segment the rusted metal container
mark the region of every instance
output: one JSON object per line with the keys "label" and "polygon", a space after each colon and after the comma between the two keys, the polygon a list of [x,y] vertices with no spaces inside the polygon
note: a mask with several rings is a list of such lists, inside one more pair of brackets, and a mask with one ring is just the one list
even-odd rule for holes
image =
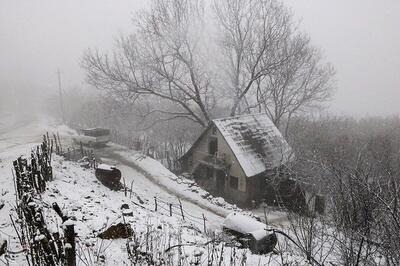
{"label": "rusted metal container", "polygon": [[242,245],[243,248],[249,248],[253,253],[258,254],[266,254],[272,252],[277,243],[277,236],[273,233],[269,233],[267,226],[263,223],[241,214],[233,212],[226,217],[223,223],[222,228],[224,231],[234,236],[238,242]]}
{"label": "rusted metal container", "polygon": [[121,171],[115,167],[105,164],[99,164],[96,169],[95,172],[96,178],[102,183],[106,186],[112,189],[119,189],[121,186],[120,179],[121,181]]}

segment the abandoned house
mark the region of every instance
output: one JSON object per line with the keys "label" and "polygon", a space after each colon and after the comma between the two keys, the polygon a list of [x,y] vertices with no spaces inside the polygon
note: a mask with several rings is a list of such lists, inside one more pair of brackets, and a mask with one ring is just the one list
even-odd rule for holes
{"label": "abandoned house", "polygon": [[197,183],[212,193],[238,203],[247,204],[254,200],[266,198],[268,191],[266,178],[291,159],[291,148],[282,135],[266,114],[253,114],[217,119],[213,120],[188,151],[181,159],[183,170],[192,173]]}

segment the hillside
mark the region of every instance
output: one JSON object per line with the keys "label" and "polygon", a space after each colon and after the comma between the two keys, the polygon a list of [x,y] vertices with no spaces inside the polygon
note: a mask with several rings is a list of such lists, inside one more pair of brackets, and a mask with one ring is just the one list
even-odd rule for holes
{"label": "hillside", "polygon": [[[154,263],[162,260],[168,265],[175,265],[179,260],[184,265],[205,265],[209,263],[226,265],[246,263],[247,265],[270,264],[280,261],[279,255],[253,255],[249,250],[232,247],[231,241],[221,234],[221,226],[224,216],[233,209],[240,210],[217,199],[214,203],[200,196],[201,192],[183,191],[183,186],[175,188],[178,193],[180,189],[182,214],[177,196],[168,189],[167,183],[175,178],[159,181],[171,173],[160,165],[149,159],[142,160],[142,172],[124,164],[133,159],[121,150],[118,154],[126,159],[118,166],[122,171],[125,181],[133,189],[125,195],[124,191],[113,191],[103,185],[96,179],[93,169],[85,169],[75,162],[67,161],[61,156],[53,155],[52,161],[54,180],[48,183],[46,190],[39,201],[46,217],[50,231],[57,231],[62,225],[62,221],[50,206],[56,201],[61,208],[73,221],[77,235],[77,258],[79,265],[114,265],[131,264],[126,247],[141,251],[148,263],[148,255]],[[11,224],[9,214],[15,219],[15,194],[11,169],[13,160],[22,155],[27,156],[34,147],[40,143],[42,134],[49,131],[59,132],[65,142],[73,131],[63,126],[57,126],[49,120],[34,120],[28,123],[10,119],[2,121],[0,141],[0,173],[1,201],[5,205],[0,211],[0,233],[2,238],[8,240],[8,248],[11,252],[6,260],[12,265],[25,265],[26,262],[14,229]],[[131,239],[102,240],[97,236],[111,225],[126,223],[131,225],[134,235]],[[144,171],[146,162],[151,165],[151,171]],[[124,204],[128,205],[130,211],[121,208]],[[170,217],[169,204],[172,204],[172,215]],[[155,211],[155,196],[157,200],[157,211]],[[110,163],[112,158],[103,158]],[[1,259],[5,264],[4,255]],[[115,151],[117,146],[111,146]],[[204,224],[203,216],[207,219]]]}

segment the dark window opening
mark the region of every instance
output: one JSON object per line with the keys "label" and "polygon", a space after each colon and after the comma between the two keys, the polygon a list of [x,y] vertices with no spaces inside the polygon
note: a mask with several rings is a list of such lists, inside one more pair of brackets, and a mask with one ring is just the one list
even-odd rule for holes
{"label": "dark window opening", "polygon": [[208,146],[209,154],[214,155],[218,152],[218,143],[217,139],[211,139],[209,142],[209,148]]}
{"label": "dark window opening", "polygon": [[230,176],[230,187],[237,190],[238,188],[238,178],[233,176]]}

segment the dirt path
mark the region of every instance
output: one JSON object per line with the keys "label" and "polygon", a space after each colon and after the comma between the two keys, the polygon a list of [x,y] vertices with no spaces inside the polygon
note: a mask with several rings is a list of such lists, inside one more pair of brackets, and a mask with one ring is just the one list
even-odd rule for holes
{"label": "dirt path", "polygon": [[[200,208],[221,218],[222,219],[226,217],[231,211],[227,210],[219,210],[219,208],[212,208],[206,204],[202,202],[187,196],[182,193],[180,193],[173,189],[159,182],[159,178],[168,178],[155,176],[149,173],[133,161],[128,159],[122,155],[118,154],[118,151],[124,151],[124,147],[120,149],[112,147],[113,148],[109,147],[103,150],[99,150],[102,157],[116,161],[133,169],[144,176],[147,179],[167,193],[169,195],[174,195],[179,198],[188,203],[194,204]],[[287,221],[287,216],[282,213],[269,212],[268,219],[269,223],[276,225],[284,225]],[[258,215],[263,222],[265,219],[262,212],[254,210],[254,214]]]}
{"label": "dirt path", "polygon": [[[163,190],[170,195],[174,195],[184,201],[198,206],[208,212],[218,216],[221,218],[225,218],[228,212],[219,211],[208,207],[200,202],[184,195],[180,194],[161,183],[152,175],[136,164],[132,161],[127,159],[123,156],[117,153],[116,154],[116,150],[112,151],[113,150],[105,150],[99,153],[102,157],[113,160],[117,161],[122,164],[130,167],[141,174],[155,185],[159,187]],[[162,177],[165,178],[167,177]]]}

